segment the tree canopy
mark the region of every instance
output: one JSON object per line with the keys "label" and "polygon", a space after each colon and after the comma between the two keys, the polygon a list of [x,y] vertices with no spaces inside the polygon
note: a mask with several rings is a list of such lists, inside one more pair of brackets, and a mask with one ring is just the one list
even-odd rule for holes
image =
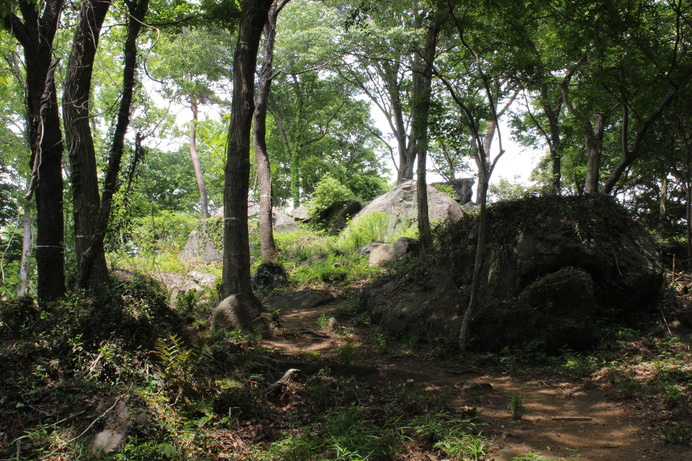
{"label": "tree canopy", "polygon": [[[422,168],[449,180],[464,174],[478,176],[479,201],[486,192],[494,165],[512,141],[546,153],[535,172],[531,193],[558,194],[606,193],[616,196],[666,238],[684,234],[690,193],[690,126],[692,6],[681,0],[602,0],[545,2],[432,0],[424,2],[323,1],[295,0],[284,3],[276,25],[266,116],[266,141],[274,206],[295,207],[311,198],[320,179],[331,176],[365,202],[384,192],[394,181],[414,177],[416,156],[432,159]],[[230,1],[86,0],[79,2],[0,1],[1,31],[0,124],[0,223],[5,246],[16,231],[21,210],[27,205],[37,220],[35,250],[39,298],[58,298],[66,287],[65,275],[81,263],[64,256],[84,243],[82,235],[94,234],[98,218],[115,233],[131,220],[165,211],[211,214],[223,205],[226,153],[226,128],[238,115],[229,103],[234,88],[233,67],[244,2]],[[115,197],[111,222],[97,215],[107,197]],[[254,163],[250,161],[249,195],[260,196]],[[420,99],[426,73],[429,77],[429,104]],[[100,8],[96,23],[91,8]],[[18,258],[9,251],[4,259]]]}

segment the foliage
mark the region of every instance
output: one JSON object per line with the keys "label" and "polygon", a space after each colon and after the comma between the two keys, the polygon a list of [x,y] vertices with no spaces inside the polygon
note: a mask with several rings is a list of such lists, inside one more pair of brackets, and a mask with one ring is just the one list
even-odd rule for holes
{"label": "foliage", "polygon": [[173,388],[177,388],[177,394],[179,395],[186,391],[185,387],[192,381],[204,361],[209,361],[211,354],[211,350],[208,345],[202,342],[198,342],[192,347],[187,346],[180,336],[174,334],[166,338],[157,338],[154,347],[154,351],[161,364],[161,371],[167,386]]}
{"label": "foliage", "polygon": [[508,405],[508,409],[514,419],[522,419],[523,415],[528,412],[528,408],[525,404],[524,395],[517,393],[513,393],[510,398],[510,401]]}
{"label": "foliage", "polygon": [[[373,242],[390,243],[399,238],[404,237],[417,238],[417,227],[410,222],[401,222],[401,219],[383,212],[377,212],[363,216],[359,216],[350,222],[347,227],[343,230],[337,241],[338,246],[345,252],[351,251]],[[391,231],[399,220],[396,232]]]}
{"label": "foliage", "polygon": [[306,204],[309,214],[314,216],[326,210],[333,205],[355,199],[354,193],[346,186],[341,183],[330,174],[327,174],[320,180],[315,187],[313,196]]}
{"label": "foliage", "polygon": [[197,219],[192,215],[168,211],[164,211],[159,214],[135,219],[133,227],[130,234],[130,242],[139,254],[148,254],[171,252],[179,252],[184,246],[191,232],[197,224]]}
{"label": "foliage", "polygon": [[454,200],[459,200],[458,194],[456,192],[452,186],[447,184],[440,183],[436,183],[432,185],[434,186],[433,187],[441,192],[442,192]]}

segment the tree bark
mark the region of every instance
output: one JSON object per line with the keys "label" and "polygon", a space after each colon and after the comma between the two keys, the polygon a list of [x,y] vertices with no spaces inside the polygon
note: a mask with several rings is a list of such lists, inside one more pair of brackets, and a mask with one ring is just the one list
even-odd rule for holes
{"label": "tree bark", "polygon": [[35,4],[25,0],[17,3],[23,18],[10,14],[3,18],[3,25],[22,45],[26,65],[27,111],[29,121],[28,139],[31,150],[30,166],[32,173],[28,196],[35,194],[37,211],[36,261],[37,267],[37,290],[39,302],[44,303],[63,297],[65,291],[62,158],[63,146],[54,75],[58,61],[53,59],[53,44],[64,0],[46,0],[43,4],[43,13],[39,12]]}
{"label": "tree bark", "polygon": [[[93,233],[90,237],[89,246],[83,257],[83,263],[79,265],[78,280],[78,286],[90,286],[91,269],[96,256],[103,251],[103,244],[108,226],[113,197],[117,189],[118,177],[120,170],[125,137],[130,121],[130,114],[134,93],[137,56],[137,40],[145,17],[148,10],[149,0],[126,0],[128,11],[128,28],[124,51],[123,88],[117,119],[110,150],[101,203]],[[137,145],[140,140],[138,136],[136,140]]]}
{"label": "tree bark", "polygon": [[268,101],[273,75],[273,58],[276,33],[276,25],[279,12],[287,4],[289,0],[274,1],[270,8],[264,30],[264,54],[260,72],[253,116],[253,137],[259,185],[260,199],[259,221],[260,229],[260,239],[262,259],[268,261],[274,261],[278,255],[273,233],[273,205],[272,176],[266,142],[266,121]]}
{"label": "tree bark", "polygon": [[[98,45],[100,31],[111,3],[110,0],[86,0],[83,4],[73,40],[64,87],[63,108],[66,141],[71,172],[70,177],[73,196],[75,236],[75,251],[78,265],[83,264],[84,254],[87,250],[96,225],[96,219],[100,206],[99,186],[95,152],[91,129],[89,106],[93,64]],[[97,248],[91,269],[90,286],[80,286],[78,277],[77,289],[94,289],[108,281],[108,271],[103,248]]]}
{"label": "tree bark", "polygon": [[416,58],[418,70],[414,75],[412,133],[413,158],[417,158],[417,192],[418,226],[420,243],[423,250],[432,247],[432,237],[429,219],[427,192],[426,169],[428,137],[428,120],[432,91],[432,73],[440,24],[438,20],[434,19],[428,30],[424,52]]}
{"label": "tree bark", "polygon": [[598,193],[600,162],[605,124],[605,117],[601,114],[595,114],[593,124],[589,124],[586,132],[585,139],[587,154],[587,166],[584,191],[588,194]]}
{"label": "tree bark", "polygon": [[249,158],[251,125],[254,109],[254,79],[260,38],[267,18],[271,0],[245,0],[242,10],[234,59],[232,110],[232,117],[228,137],[227,160],[225,171],[224,204],[224,228],[223,279],[222,293],[225,298],[232,294],[243,293],[253,296],[251,287],[248,224],[248,199],[250,162]]}
{"label": "tree bark", "polygon": [[200,212],[203,219],[209,218],[208,197],[200,160],[198,154],[196,136],[198,120],[198,108],[197,101],[193,95],[190,100],[190,105],[192,113],[192,119],[190,123],[189,140],[189,147],[190,155],[194,170],[200,196]]}
{"label": "tree bark", "polygon": [[19,297],[27,296],[30,277],[31,259],[32,232],[33,226],[33,218],[31,214],[31,208],[29,203],[24,203],[24,214],[22,220],[22,250],[20,263],[19,282],[17,293],[18,298]]}

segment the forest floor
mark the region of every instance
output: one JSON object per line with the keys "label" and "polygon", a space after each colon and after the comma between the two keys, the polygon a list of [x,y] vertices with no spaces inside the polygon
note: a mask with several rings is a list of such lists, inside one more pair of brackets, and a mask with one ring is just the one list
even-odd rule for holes
{"label": "forest floor", "polygon": [[[565,377],[553,373],[513,368],[511,363],[497,363],[499,359],[488,356],[486,365],[477,357],[468,361],[455,354],[446,355],[419,343],[413,347],[404,340],[373,347],[376,330],[372,327],[355,327],[347,322],[329,325],[329,319],[344,308],[345,299],[338,299],[333,302],[316,308],[287,310],[281,313],[279,330],[261,344],[274,357],[278,368],[297,368],[313,374],[322,362],[339,368],[342,375],[355,377],[361,385],[370,388],[416,384],[433,393],[446,393],[452,396],[450,404],[454,413],[475,415],[484,436],[491,440],[486,459],[505,460],[519,459],[588,460],[679,460],[692,459],[692,446],[688,444],[665,443],[660,430],[669,415],[667,407],[654,399],[623,396],[604,377],[605,373],[597,371],[584,377]],[[436,453],[416,452],[414,448],[404,459],[443,460]],[[518,399],[520,417],[514,417],[509,408],[513,399]],[[372,400],[364,404],[377,412],[377,400]],[[686,342],[692,337],[685,331]],[[344,350],[349,353],[344,361]]]}

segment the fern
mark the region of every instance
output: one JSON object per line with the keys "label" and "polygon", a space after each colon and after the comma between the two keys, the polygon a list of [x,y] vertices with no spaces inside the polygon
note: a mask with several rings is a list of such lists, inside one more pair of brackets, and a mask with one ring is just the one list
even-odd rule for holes
{"label": "fern", "polygon": [[188,347],[180,336],[174,334],[166,338],[157,338],[155,343],[154,352],[161,364],[161,374],[167,385],[177,388],[179,394],[190,389],[198,368],[211,358],[211,350],[208,345],[202,342],[198,342],[192,347]]}

